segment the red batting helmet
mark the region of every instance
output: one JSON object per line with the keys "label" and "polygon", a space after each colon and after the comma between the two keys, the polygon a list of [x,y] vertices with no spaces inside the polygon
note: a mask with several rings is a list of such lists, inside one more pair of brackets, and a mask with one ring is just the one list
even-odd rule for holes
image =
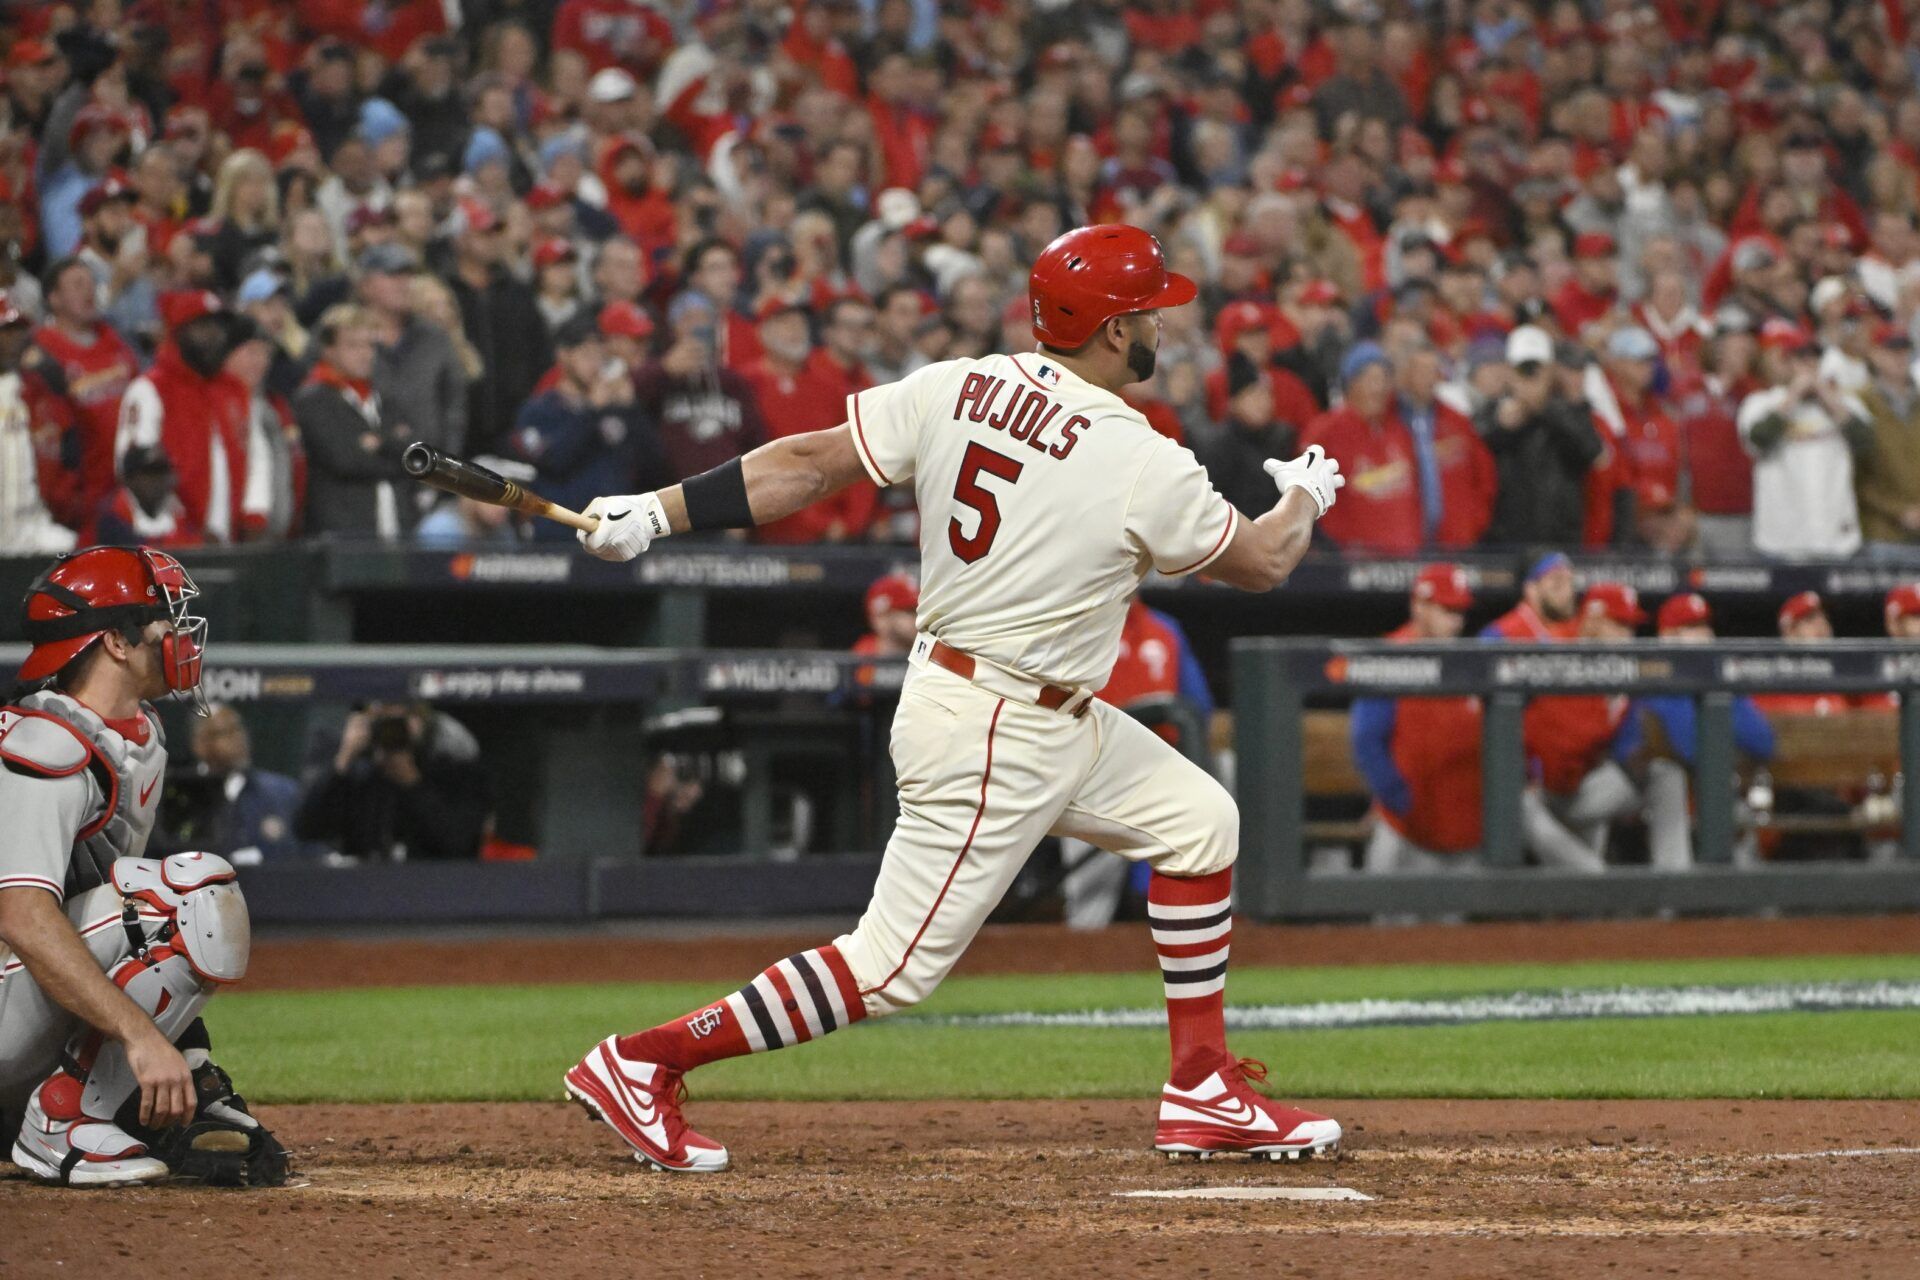
{"label": "red batting helmet", "polygon": [[1105,321],[1119,315],[1181,305],[1194,299],[1198,291],[1192,279],[1167,270],[1163,251],[1155,236],[1129,225],[1085,226],[1061,235],[1043,250],[1032,267],[1029,286],[1035,336],[1044,344],[1069,351],[1088,341]]}
{"label": "red batting helmet", "polygon": [[93,547],[64,556],[34,582],[25,597],[23,631],[33,647],[18,674],[19,681],[30,684],[52,679],[110,630],[119,630],[137,644],[139,632],[156,620],[171,624],[160,651],[168,690],[183,695],[196,690],[200,679],[206,619],[187,614],[187,603],[200,594],[186,571],[172,555],[142,547]]}

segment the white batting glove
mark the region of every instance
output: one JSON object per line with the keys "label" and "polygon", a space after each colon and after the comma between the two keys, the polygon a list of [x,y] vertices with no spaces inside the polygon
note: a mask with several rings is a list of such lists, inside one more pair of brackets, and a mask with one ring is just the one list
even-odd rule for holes
{"label": "white batting glove", "polygon": [[595,497],[582,514],[599,518],[594,531],[576,530],[576,539],[590,555],[611,562],[629,561],[646,551],[656,537],[665,536],[668,527],[664,511],[656,494]]}
{"label": "white batting glove", "polygon": [[1320,445],[1312,445],[1298,457],[1285,461],[1270,459],[1264,463],[1264,469],[1275,482],[1283,499],[1288,490],[1298,488],[1305,490],[1316,504],[1318,517],[1324,517],[1336,502],[1338,490],[1347,483],[1338,461],[1327,454]]}

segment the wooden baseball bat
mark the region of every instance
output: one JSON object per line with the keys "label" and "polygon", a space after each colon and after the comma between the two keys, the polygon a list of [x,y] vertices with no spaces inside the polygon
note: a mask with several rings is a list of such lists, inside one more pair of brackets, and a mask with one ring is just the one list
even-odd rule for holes
{"label": "wooden baseball bat", "polygon": [[409,474],[422,483],[462,497],[553,520],[578,530],[592,532],[598,525],[598,518],[583,515],[549,501],[490,470],[473,462],[443,454],[422,442],[409,444],[402,457],[403,466]]}

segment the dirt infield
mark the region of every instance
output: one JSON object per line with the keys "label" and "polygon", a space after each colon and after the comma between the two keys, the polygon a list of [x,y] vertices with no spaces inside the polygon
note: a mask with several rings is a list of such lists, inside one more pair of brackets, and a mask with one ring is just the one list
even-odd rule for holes
{"label": "dirt infield", "polygon": [[[0,1271],[12,1280],[137,1270],[144,1242],[164,1242],[167,1271],[201,1280],[318,1280],[322,1277],[520,1276],[1017,1277],[1115,1275],[1387,1277],[1596,1276],[1920,1276],[1919,1103],[1463,1102],[1334,1103],[1350,1130],[1349,1155],[1337,1162],[1279,1166],[1241,1161],[1170,1165],[1143,1148],[1152,1116],[1147,1103],[695,1104],[694,1119],[735,1148],[736,1171],[703,1178],[645,1174],[606,1131],[562,1104],[275,1107],[270,1117],[297,1152],[301,1186],[278,1191],[222,1192],[166,1187],[124,1192],[64,1193],[0,1178]],[[1222,1186],[1349,1187],[1373,1200],[1329,1203],[1122,1199],[1115,1191]]]}
{"label": "dirt infield", "polygon": [[[1232,939],[1235,966],[1656,959],[1920,952],[1920,915],[1870,917],[1513,923],[1387,928],[1364,926],[1263,926],[1238,922]],[[510,937],[504,944],[480,945],[478,939],[457,941],[257,940],[244,990],[315,989],[370,985],[654,981],[742,982],[774,959],[821,944],[825,933],[768,932],[692,939],[654,939],[597,933],[566,937]],[[1144,924],[1075,933],[1058,926],[1008,925],[985,928],[955,970],[959,974],[1135,971],[1151,967],[1154,951]]]}

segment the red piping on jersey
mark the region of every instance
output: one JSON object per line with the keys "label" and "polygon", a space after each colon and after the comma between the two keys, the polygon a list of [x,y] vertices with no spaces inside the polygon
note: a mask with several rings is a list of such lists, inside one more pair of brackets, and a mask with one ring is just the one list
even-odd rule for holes
{"label": "red piping on jersey", "polygon": [[1170,572],[1167,576],[1176,576],[1196,570],[1211,562],[1221,553],[1236,525],[1238,517],[1237,510],[1228,503],[1229,517],[1226,527],[1217,543],[1207,554],[1191,564]]}
{"label": "red piping on jersey", "polygon": [[972,844],[985,811],[987,788],[991,774],[994,738],[998,720],[1005,703],[1005,698],[998,700],[990,722],[979,804],[967,837],[938,895],[895,969],[877,986],[860,992],[861,997],[878,993],[886,988],[903,970],[944,899]]}
{"label": "red piping on jersey", "polygon": [[854,411],[854,427],[858,443],[870,469],[881,478],[883,485],[891,485],[892,482],[878,465],[870,448],[865,440],[860,410],[859,397],[857,392],[851,397]]}
{"label": "red piping on jersey", "polygon": [[1032,375],[1028,373],[1015,357],[1009,355],[1009,359],[1027,380],[1038,389],[1049,394],[1057,392],[1058,388],[1049,388],[1042,384]]}

